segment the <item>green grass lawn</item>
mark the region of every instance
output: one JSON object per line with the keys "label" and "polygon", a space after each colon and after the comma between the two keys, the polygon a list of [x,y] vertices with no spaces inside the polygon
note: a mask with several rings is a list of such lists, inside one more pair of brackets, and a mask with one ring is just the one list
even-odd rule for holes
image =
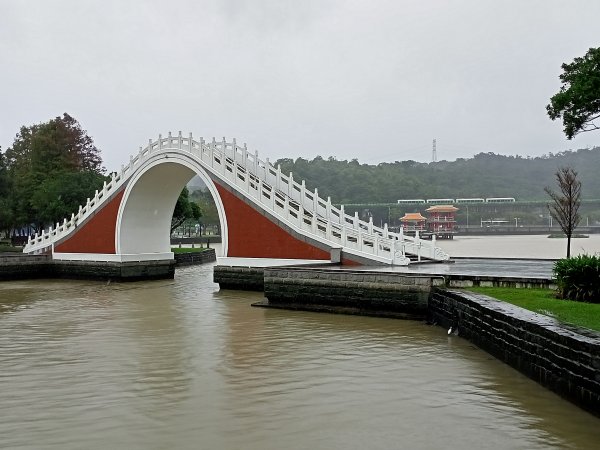
{"label": "green grass lawn", "polygon": [[15,253],[22,253],[23,248],[21,247],[15,247],[8,245],[0,245],[0,253],[6,252]]}
{"label": "green grass lawn", "polygon": [[534,312],[551,316],[562,322],[599,331],[600,331],[600,304],[585,303],[558,299],[554,298],[555,291],[548,289],[534,289],[491,287],[473,287],[467,289],[470,291],[483,294],[515,305]]}
{"label": "green grass lawn", "polygon": [[173,253],[177,254],[180,253],[202,252],[207,250],[207,248],[201,248],[197,247],[193,248],[185,247],[178,248],[180,247],[172,247],[171,249]]}

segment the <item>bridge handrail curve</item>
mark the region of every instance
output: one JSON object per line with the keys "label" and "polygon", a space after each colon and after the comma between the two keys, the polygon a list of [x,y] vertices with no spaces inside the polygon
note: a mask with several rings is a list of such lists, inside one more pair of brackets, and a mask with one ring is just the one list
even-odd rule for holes
{"label": "bridge handrail curve", "polygon": [[[382,227],[375,226],[371,219],[367,222],[359,219],[357,212],[354,216],[346,215],[343,205],[339,208],[331,204],[331,198],[324,199],[319,196],[317,189],[309,192],[303,179],[299,184],[291,175],[283,174],[279,165],[273,167],[268,158],[262,161],[256,152],[252,153],[247,150],[246,144],[239,146],[234,138],[232,142],[212,140],[209,144],[202,138],[194,140],[191,133],[185,138],[180,132],[177,137],[169,133],[167,137],[160,135],[157,141],[150,139],[146,147],[140,147],[138,154],[130,156],[129,164],[121,166],[120,172],[113,172],[109,181],[80,207],[77,213],[39,235],[30,238],[24,251],[29,252],[45,249],[71,232],[80,223],[84,221],[109,197],[116,193],[143,162],[158,153],[165,150],[197,153],[198,158],[210,167],[212,172],[249,197],[255,191],[260,192],[258,200],[262,207],[289,222],[291,217],[300,218],[300,228],[343,246],[394,261],[396,252],[404,259],[406,253],[438,260],[448,259],[448,255],[435,245],[435,241],[423,241],[417,236],[413,237],[389,231],[386,224]],[[263,202],[263,197],[273,199],[268,203]],[[284,202],[277,204],[276,195]],[[310,229],[306,230],[303,224],[309,225]],[[242,187],[238,180],[244,181]],[[277,210],[276,203],[282,211]]]}

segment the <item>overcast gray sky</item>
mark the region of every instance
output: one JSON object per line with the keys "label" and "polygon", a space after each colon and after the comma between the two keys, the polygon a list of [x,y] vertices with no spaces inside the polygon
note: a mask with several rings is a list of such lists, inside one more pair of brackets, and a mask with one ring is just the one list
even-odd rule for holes
{"label": "overcast gray sky", "polygon": [[361,0],[172,0],[168,1],[116,0],[0,0],[0,146],[6,150],[21,126],[45,121],[67,112],[76,118],[94,139],[109,169],[115,169],[151,137],[179,130],[208,138],[236,137],[266,158],[330,156],[370,163],[410,159],[430,161],[432,140],[437,138],[438,160],[468,157],[480,152],[529,155],[600,145],[600,133],[586,133],[569,142],[563,136],[561,123],[547,118],[545,107],[550,97],[559,90],[560,65],[600,45],[600,0],[509,0],[415,1]]}

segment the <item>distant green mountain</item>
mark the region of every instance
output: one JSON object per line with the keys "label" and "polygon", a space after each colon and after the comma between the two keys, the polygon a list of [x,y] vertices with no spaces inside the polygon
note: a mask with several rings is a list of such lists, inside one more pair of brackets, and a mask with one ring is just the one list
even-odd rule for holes
{"label": "distant green mountain", "polygon": [[361,164],[356,160],[338,160],[332,157],[325,159],[319,156],[312,160],[283,158],[277,161],[284,173],[293,172],[296,181],[304,179],[310,189],[318,188],[321,197],[330,196],[333,203],[392,203],[399,199],[433,198],[514,197],[519,201],[534,200],[546,200],[545,186],[555,187],[555,171],[562,166],[571,166],[577,171],[582,182],[583,199],[600,199],[600,147],[546,155],[539,157],[504,156],[491,153],[480,153],[469,159],[460,158],[455,161],[443,161],[432,163],[421,163],[413,161],[382,163],[377,165]]}

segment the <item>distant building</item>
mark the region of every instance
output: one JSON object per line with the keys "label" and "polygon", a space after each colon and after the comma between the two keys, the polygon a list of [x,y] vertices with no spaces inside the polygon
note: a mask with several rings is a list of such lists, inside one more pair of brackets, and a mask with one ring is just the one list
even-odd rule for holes
{"label": "distant building", "polygon": [[416,231],[422,231],[426,230],[426,218],[417,212],[418,213],[407,213],[402,217],[400,218],[401,224],[405,232],[410,232],[414,233]]}
{"label": "distant building", "polygon": [[427,229],[433,234],[440,238],[447,238],[452,239],[455,232],[456,222],[456,214],[457,208],[451,205],[437,205],[429,207],[426,211],[428,213],[427,224]]}

